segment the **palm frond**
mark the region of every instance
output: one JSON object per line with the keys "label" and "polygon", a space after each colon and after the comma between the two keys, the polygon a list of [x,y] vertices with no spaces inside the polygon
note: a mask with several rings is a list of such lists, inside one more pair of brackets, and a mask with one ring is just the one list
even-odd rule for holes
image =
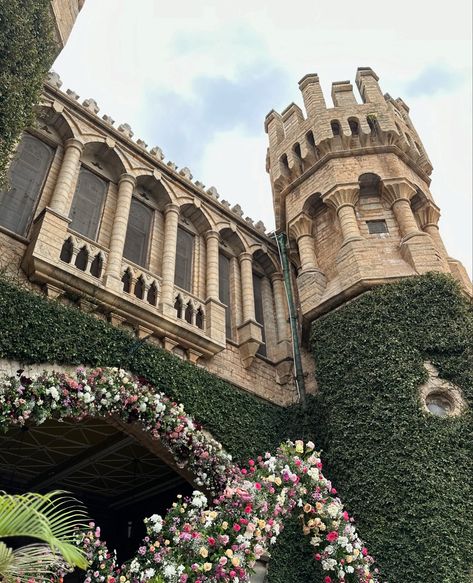
{"label": "palm frond", "polygon": [[60,553],[69,565],[86,569],[87,563],[84,551],[77,548],[74,539],[74,533],[77,528],[86,528],[88,519],[85,507],[75,499],[58,490],[47,494],[28,493],[19,495],[10,495],[0,492],[0,538],[9,537],[31,537],[42,541],[49,545],[53,553]]}
{"label": "palm frond", "polygon": [[8,549],[10,552],[8,563],[0,571],[0,575],[5,583],[28,583],[29,580],[33,579],[37,582],[50,581],[52,577],[57,576],[58,571],[66,571],[67,569],[65,562],[60,555],[52,551],[50,547],[46,544],[31,544],[15,550]]}

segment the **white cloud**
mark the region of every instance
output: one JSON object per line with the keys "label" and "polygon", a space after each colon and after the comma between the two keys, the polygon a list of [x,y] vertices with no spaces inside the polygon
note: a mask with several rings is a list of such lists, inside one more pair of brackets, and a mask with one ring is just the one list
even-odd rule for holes
{"label": "white cloud", "polygon": [[[184,123],[193,119],[192,102],[198,99],[199,79],[225,79],[236,83],[243,72],[261,66],[280,70],[287,90],[267,91],[268,109],[282,110],[291,101],[301,102],[296,82],[307,72],[319,72],[328,104],[332,81],[354,77],[357,66],[370,66],[380,75],[382,88],[394,97],[401,96],[410,105],[412,117],[435,167],[432,189],[443,215],[441,229],[450,252],[471,267],[471,94],[471,0],[458,0],[433,6],[430,0],[399,0],[394,6],[374,0],[359,2],[344,0],[322,5],[312,0],[296,0],[289,5],[281,0],[261,1],[208,0],[199,3],[192,0],[164,3],[153,0],[87,0],[68,44],[55,65],[66,85],[85,97],[95,97],[104,112],[113,116],[118,122],[129,122],[138,136],[167,150],[167,144],[160,141],[158,125],[150,122],[157,105],[149,95],[174,94],[190,109],[180,111]],[[224,198],[240,203],[248,213],[268,223],[272,206],[269,183],[265,170],[266,138],[261,115],[260,135],[245,135],[241,118],[225,125],[209,112],[208,118],[197,120],[213,126],[205,143],[185,160],[175,156],[180,163],[202,173],[204,182],[218,186]],[[430,95],[408,97],[409,84],[426,72],[451,71],[464,77],[462,84],[448,86],[444,75],[429,77]],[[256,95],[248,91],[248,101],[263,102],[259,86]],[[172,118],[172,102],[163,116]],[[444,91],[434,92],[436,80]],[[155,118],[163,118],[162,110]]]}

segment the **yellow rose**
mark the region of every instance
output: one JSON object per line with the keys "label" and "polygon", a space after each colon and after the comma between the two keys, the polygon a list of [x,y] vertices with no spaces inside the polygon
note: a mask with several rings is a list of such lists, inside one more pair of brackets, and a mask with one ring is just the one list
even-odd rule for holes
{"label": "yellow rose", "polygon": [[311,504],[307,503],[306,503],[303,508],[305,513],[308,513],[312,511],[312,507]]}
{"label": "yellow rose", "polygon": [[232,561],[233,566],[238,566],[240,565],[240,561],[239,557],[235,557],[237,556],[233,557],[231,563]]}
{"label": "yellow rose", "polygon": [[347,555],[345,560],[346,560],[347,563],[351,563],[353,560],[353,556],[351,555]]}
{"label": "yellow rose", "polygon": [[203,564],[203,570],[206,572],[210,571],[212,568],[212,563],[207,562]]}
{"label": "yellow rose", "polygon": [[318,511],[322,510],[323,506],[324,505],[320,502],[317,502],[316,504],[316,508]]}
{"label": "yellow rose", "polygon": [[207,558],[208,556],[208,551],[206,547],[201,547],[199,551],[199,553],[203,558]]}
{"label": "yellow rose", "polygon": [[303,453],[304,449],[304,445],[303,441],[299,440],[298,439],[295,443],[296,446],[295,449],[297,453]]}
{"label": "yellow rose", "polygon": [[282,481],[280,477],[276,477],[274,481],[276,484],[276,485],[280,486],[282,483]]}
{"label": "yellow rose", "polygon": [[221,526],[223,530],[226,530],[228,527],[228,522],[224,521]]}
{"label": "yellow rose", "polygon": [[170,542],[167,538],[164,542],[165,546],[169,546],[170,544]]}
{"label": "yellow rose", "polygon": [[353,554],[355,557],[359,557],[358,556],[360,552],[359,549],[355,548],[353,552]]}
{"label": "yellow rose", "polygon": [[225,551],[225,555],[230,558],[233,556],[233,551],[232,549],[228,549]]}
{"label": "yellow rose", "polygon": [[258,521],[258,525],[260,529],[263,529],[264,528],[266,524],[265,520],[261,519]]}
{"label": "yellow rose", "polygon": [[213,520],[215,520],[217,518],[218,514],[216,511],[212,511],[209,513],[209,517]]}

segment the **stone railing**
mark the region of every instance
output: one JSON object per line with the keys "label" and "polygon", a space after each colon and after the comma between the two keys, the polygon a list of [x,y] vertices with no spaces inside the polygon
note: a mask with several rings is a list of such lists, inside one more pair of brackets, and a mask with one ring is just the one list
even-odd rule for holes
{"label": "stone railing", "polygon": [[158,306],[160,286],[160,278],[143,268],[125,260],[122,260],[122,274],[123,292],[132,296],[154,307]]}
{"label": "stone railing", "polygon": [[176,315],[178,319],[186,321],[187,323],[200,329],[205,330],[205,310],[204,303],[200,299],[186,291],[176,286],[174,287],[174,307],[176,311]]}
{"label": "stone railing", "polygon": [[75,233],[69,233],[62,246],[60,254],[60,260],[99,280],[101,279],[105,269],[108,255],[107,250],[103,247],[84,238]]}

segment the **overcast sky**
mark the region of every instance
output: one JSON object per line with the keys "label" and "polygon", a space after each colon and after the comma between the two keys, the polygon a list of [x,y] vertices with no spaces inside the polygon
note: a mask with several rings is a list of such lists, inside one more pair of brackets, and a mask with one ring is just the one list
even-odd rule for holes
{"label": "overcast sky", "polygon": [[310,0],[176,0],[169,2],[154,0],[86,0],[69,42],[53,67],[63,79],[63,89],[72,88],[83,98],[94,97],[101,108],[100,115],[109,114],[119,123],[128,122],[138,138],[162,148],[168,160],[190,168],[195,178],[218,189],[222,198],[241,205],[246,215],[263,221],[270,230],[274,227],[270,183],[265,171],[266,137],[263,126],[264,116],[273,108],[281,112],[292,100],[302,105],[297,83],[308,72],[318,72],[329,104],[331,82],[354,78],[358,66],[371,66],[378,74],[383,91],[403,98],[411,109],[411,116],[434,166],[431,191],[442,212],[440,227],[449,253],[463,262],[471,274],[472,256],[472,149],[471,0],[454,0],[438,3],[427,0],[399,0],[394,3],[370,0],[326,2]]}

